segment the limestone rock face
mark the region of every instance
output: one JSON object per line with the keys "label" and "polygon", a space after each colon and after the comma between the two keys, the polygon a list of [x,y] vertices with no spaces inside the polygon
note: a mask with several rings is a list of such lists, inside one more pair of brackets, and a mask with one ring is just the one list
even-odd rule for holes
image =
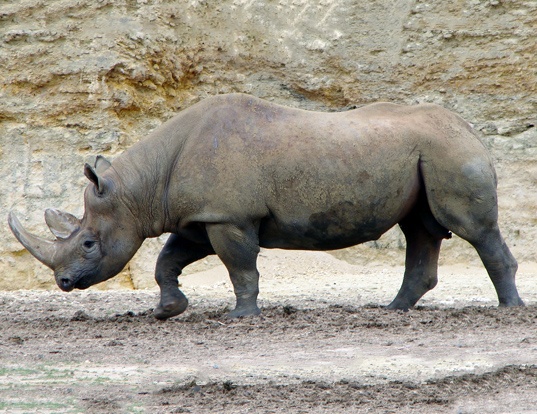
{"label": "limestone rock face", "polygon": [[[499,179],[500,221],[505,238],[519,261],[536,261],[537,207],[537,2],[508,0],[462,1],[379,0],[367,3],[350,0],[281,0],[277,1],[231,0],[211,1],[201,0],[14,0],[1,3],[0,12],[0,169],[4,184],[0,194],[0,289],[47,288],[55,285],[50,271],[30,256],[10,233],[5,219],[10,208],[16,208],[24,225],[37,234],[46,235],[43,212],[49,206],[83,215],[82,193],[86,183],[82,165],[100,154],[113,158],[178,111],[210,95],[232,92],[245,92],[286,105],[315,110],[338,111],[380,100],[400,103],[435,102],[459,113],[477,128],[496,159]],[[371,260],[402,263],[404,239],[396,228],[376,242],[334,253],[340,258],[364,264]],[[153,287],[153,264],[164,237],[147,242],[121,275],[103,286]],[[441,263],[478,261],[476,253],[461,240],[445,241]]]}

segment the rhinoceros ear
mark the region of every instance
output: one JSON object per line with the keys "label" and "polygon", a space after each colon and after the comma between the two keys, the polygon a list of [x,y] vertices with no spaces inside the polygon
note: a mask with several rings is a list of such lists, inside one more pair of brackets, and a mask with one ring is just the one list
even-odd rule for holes
{"label": "rhinoceros ear", "polygon": [[87,178],[92,182],[93,182],[96,187],[97,191],[99,195],[103,195],[105,191],[105,185],[104,180],[101,179],[98,174],[96,170],[87,163],[86,163],[84,167],[84,173]]}
{"label": "rhinoceros ear", "polygon": [[65,239],[69,238],[72,234],[80,229],[80,221],[76,217],[69,213],[63,212],[59,210],[55,209],[47,209],[45,212],[45,220],[51,232],[59,239]]}
{"label": "rhinoceros ear", "polygon": [[104,157],[100,155],[99,154],[96,158],[95,165],[95,169],[98,174],[101,174],[108,169],[111,165],[111,163]]}

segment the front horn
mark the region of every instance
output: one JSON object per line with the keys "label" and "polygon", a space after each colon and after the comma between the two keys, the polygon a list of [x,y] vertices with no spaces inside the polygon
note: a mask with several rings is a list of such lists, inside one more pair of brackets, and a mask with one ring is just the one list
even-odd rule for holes
{"label": "front horn", "polygon": [[57,243],[33,235],[24,229],[13,211],[10,211],[8,218],[8,223],[14,235],[25,248],[37,259],[48,267],[54,270],[55,266],[55,259],[57,251]]}

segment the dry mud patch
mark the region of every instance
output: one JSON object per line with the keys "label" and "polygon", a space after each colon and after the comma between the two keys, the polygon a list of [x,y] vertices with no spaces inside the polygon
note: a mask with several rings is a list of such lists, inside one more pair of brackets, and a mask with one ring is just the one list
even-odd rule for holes
{"label": "dry mud patch", "polygon": [[[290,262],[260,260],[263,316],[228,321],[223,317],[233,301],[227,277],[219,266],[184,277],[183,288],[191,300],[191,306],[184,315],[164,322],[156,321],[150,313],[158,298],[158,291],[87,291],[68,294],[45,291],[0,292],[0,412],[79,413],[348,413],[371,412],[458,413],[537,413],[537,290],[534,267],[521,267],[518,277],[521,294],[528,305],[524,308],[497,308],[495,296],[483,269],[470,267],[440,268],[440,285],[423,299],[419,307],[406,313],[388,311],[379,305],[388,303],[401,281],[401,268],[341,266],[326,254],[305,254]],[[285,269],[304,273],[294,278],[285,275]]]}

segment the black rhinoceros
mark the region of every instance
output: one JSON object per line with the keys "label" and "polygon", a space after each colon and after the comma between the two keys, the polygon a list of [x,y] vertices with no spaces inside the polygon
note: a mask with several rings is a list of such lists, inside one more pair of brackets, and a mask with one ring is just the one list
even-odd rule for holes
{"label": "black rhinoceros", "polygon": [[122,270],[145,239],[171,233],[157,260],[155,278],[161,290],[160,302],[154,312],[157,318],[165,319],[182,313],[189,303],[178,287],[178,277],[186,265],[215,253],[227,267],[236,295],[236,306],[229,317],[257,314],[258,276],[256,262],[260,247],[271,248],[325,250],[343,248],[376,239],[398,223],[407,239],[406,268],[401,289],[388,308],[408,309],[437,284],[437,264],[441,241],[453,232],[473,245],[480,256],[497,291],[500,305],[510,306],[523,305],[515,285],[516,262],[501,236],[497,221],[496,175],[489,155],[469,124],[452,112],[432,104],[409,106],[380,103],[345,112],[323,113],[287,108],[242,94],[230,94],[209,98],[181,112],[110,163],[99,156],[94,167],[85,164],[85,174],[91,182],[85,190],[85,213],[82,221],[67,213],[52,209],[46,210],[45,219],[56,240],[44,240],[26,232],[12,212],[8,222],[16,237],[36,258],[55,271],[56,282],[63,291],[83,289],[112,277]]}

